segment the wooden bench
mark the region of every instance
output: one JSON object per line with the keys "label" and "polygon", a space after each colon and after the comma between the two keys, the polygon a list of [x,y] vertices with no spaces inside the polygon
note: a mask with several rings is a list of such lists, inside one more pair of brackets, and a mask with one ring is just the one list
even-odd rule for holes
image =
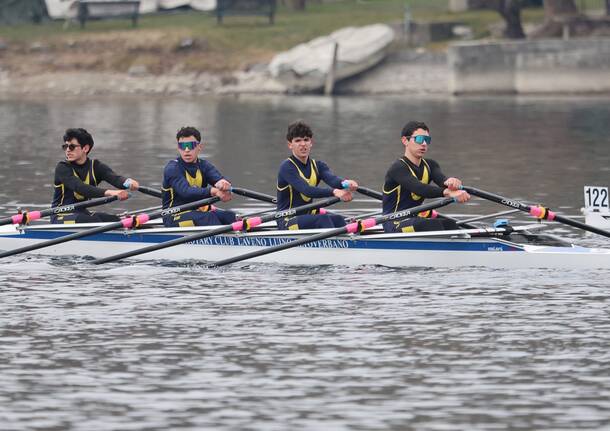
{"label": "wooden bench", "polygon": [[78,13],[77,17],[82,29],[84,27],[87,20],[94,19],[117,18],[131,18],[133,27],[137,26],[139,14],[140,0],[78,0]]}
{"label": "wooden bench", "polygon": [[269,24],[273,24],[276,7],[276,0],[217,0],[216,15],[218,24],[222,24],[224,16],[231,15],[257,15],[268,16]]}

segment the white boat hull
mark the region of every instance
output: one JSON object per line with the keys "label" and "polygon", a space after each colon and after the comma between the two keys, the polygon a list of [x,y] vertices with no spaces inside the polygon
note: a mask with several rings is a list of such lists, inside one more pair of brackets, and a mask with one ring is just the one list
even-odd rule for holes
{"label": "white boat hull", "polygon": [[[388,234],[362,236],[352,235],[341,236],[262,256],[248,261],[297,265],[380,265],[392,267],[438,267],[447,268],[471,266],[499,268],[606,269],[610,269],[610,249],[595,249],[575,246],[563,247],[541,246],[517,244],[497,237],[469,237],[463,234],[457,234],[451,237],[440,237],[436,235]],[[307,235],[306,231],[262,232],[230,234],[211,237],[137,256],[128,259],[212,262],[277,245]],[[101,258],[141,248],[201,230],[197,228],[187,230],[158,228],[135,231],[116,231],[95,235],[30,252],[44,255],[63,256],[74,255]],[[52,226],[20,231],[11,225],[0,230],[0,249],[9,250],[45,241],[74,232],[74,228]]]}

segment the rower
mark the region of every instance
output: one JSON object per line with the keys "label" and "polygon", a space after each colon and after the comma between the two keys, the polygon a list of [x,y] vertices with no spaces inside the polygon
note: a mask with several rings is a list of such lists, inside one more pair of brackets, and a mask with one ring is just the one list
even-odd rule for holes
{"label": "rower", "polygon": [[[128,199],[128,191],[123,189],[136,190],[140,187],[138,182],[133,179],[117,175],[112,169],[102,162],[88,157],[94,145],[94,141],[91,134],[83,128],[70,128],[65,131],[62,148],[65,154],[65,160],[59,162],[56,166],[54,180],[54,194],[52,204],[53,208],[72,204],[93,198],[98,198],[106,196],[117,196],[121,200]],[[91,212],[86,209],[80,209],[70,213],[65,213],[57,215],[51,215],[51,222],[67,224],[79,223],[112,222],[121,220],[118,216],[100,212]],[[98,186],[103,180],[120,190],[108,189]]]}
{"label": "rower", "polygon": [[[164,170],[162,194],[162,205],[164,209],[185,204],[217,195],[224,203],[232,199],[231,184],[217,169],[214,165],[206,160],[200,159],[199,155],[203,148],[203,144],[200,131],[194,127],[184,127],[177,131],[176,140],[179,157],[167,163]],[[216,208],[211,205],[207,205],[194,210],[164,216],[163,220],[165,227],[184,227],[229,224],[237,220],[234,212]]]}
{"label": "rower", "polygon": [[[424,158],[432,139],[427,125],[423,122],[411,121],[404,126],[401,132],[401,141],[405,148],[404,156],[395,161],[390,167],[386,174],[383,190],[383,215],[408,209],[422,204],[426,198],[451,197],[462,203],[470,199],[470,194],[460,189],[462,182],[457,178],[445,176],[436,161]],[[403,232],[449,230],[459,229],[456,222],[452,220],[431,218],[436,213],[429,211],[400,221],[389,221],[384,223],[384,232]]]}
{"label": "rower", "polygon": [[[286,138],[288,147],[292,154],[289,158],[281,163],[278,175],[277,186],[277,210],[281,211],[305,205],[312,202],[314,198],[330,197],[335,196],[345,202],[352,201],[352,192],[356,190],[359,185],[354,181],[335,176],[326,163],[311,158],[310,153],[314,142],[312,129],[305,123],[301,121],[296,121],[288,126]],[[278,228],[284,230],[331,228],[345,226],[345,221],[340,215],[332,214],[323,214],[318,210],[313,210],[309,213],[285,218],[277,221]],[[329,187],[318,187],[321,181],[325,182]]]}

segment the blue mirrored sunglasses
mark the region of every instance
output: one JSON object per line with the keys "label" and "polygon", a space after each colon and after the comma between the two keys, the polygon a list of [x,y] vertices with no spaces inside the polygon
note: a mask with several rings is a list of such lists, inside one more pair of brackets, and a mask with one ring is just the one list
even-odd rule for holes
{"label": "blue mirrored sunglasses", "polygon": [[408,139],[413,138],[414,142],[421,145],[422,144],[425,142],[428,145],[430,145],[432,140],[431,136],[425,135],[418,135],[414,136],[408,137],[410,138]]}
{"label": "blue mirrored sunglasses", "polygon": [[196,141],[187,141],[183,142],[178,142],[178,147],[182,150],[192,150],[197,147],[200,143]]}

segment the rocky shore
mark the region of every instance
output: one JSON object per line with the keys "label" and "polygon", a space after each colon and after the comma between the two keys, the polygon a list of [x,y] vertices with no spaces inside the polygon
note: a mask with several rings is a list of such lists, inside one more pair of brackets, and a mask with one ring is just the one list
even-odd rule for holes
{"label": "rocky shore", "polygon": [[[43,95],[102,95],[117,94],[169,95],[240,94],[246,93],[257,94],[279,94],[286,93],[286,88],[270,76],[265,65],[260,64],[245,71],[226,73],[171,73],[158,75],[150,73],[144,68],[133,68],[127,73],[83,71],[50,72],[27,75],[20,75],[0,70],[0,95],[13,96],[38,94]],[[353,78],[337,83],[336,94],[448,94],[448,71],[446,54],[403,49],[392,53],[379,65]]]}

